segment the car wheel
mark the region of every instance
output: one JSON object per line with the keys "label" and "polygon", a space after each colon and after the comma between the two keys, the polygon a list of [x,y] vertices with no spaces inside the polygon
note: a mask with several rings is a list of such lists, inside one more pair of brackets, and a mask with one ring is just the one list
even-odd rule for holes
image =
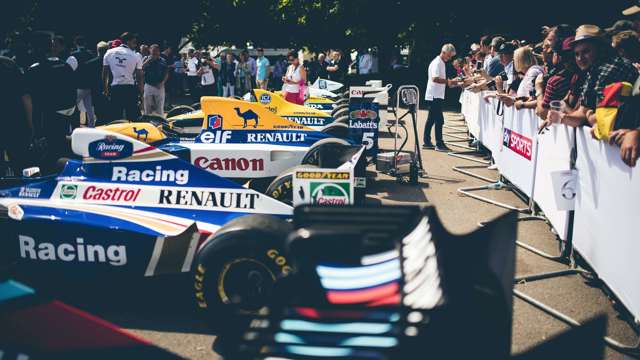
{"label": "car wheel", "polygon": [[334,118],[338,118],[343,116],[347,116],[349,115],[349,111],[348,107],[346,107],[340,109],[334,113],[333,112],[333,116]]}
{"label": "car wheel", "polygon": [[290,272],[291,268],[284,252],[286,238],[291,228],[290,224],[283,220],[267,215],[249,215],[231,220],[208,239],[198,254],[193,272],[196,306],[214,332],[227,331],[233,326],[238,324],[239,315],[254,313],[266,304],[273,292],[273,288],[278,279]]}
{"label": "car wheel", "polygon": [[303,168],[312,168],[317,167],[314,165],[298,165],[287,170],[282,173],[271,182],[266,191],[265,194],[275,199],[288,205],[293,205],[293,185],[292,181],[294,172],[298,169]]}
{"label": "car wheel", "polygon": [[320,149],[324,146],[332,146],[336,144],[346,146],[350,146],[349,142],[343,139],[335,138],[326,138],[318,141],[311,146],[303,158],[300,164],[307,165],[319,165],[319,157]]}
{"label": "car wheel", "polygon": [[333,118],[336,119],[332,122],[337,123],[342,123],[347,125],[348,127],[349,121],[349,117],[348,115],[344,115],[337,118]]}
{"label": "car wheel", "polygon": [[332,136],[338,138],[347,138],[349,135],[349,126],[343,122],[334,121],[323,128],[321,132]]}
{"label": "car wheel", "polygon": [[248,183],[248,188],[256,191],[262,193],[266,193],[266,191],[269,185],[270,185],[274,178],[272,177],[269,177],[265,178],[251,179]]}
{"label": "car wheel", "polygon": [[169,119],[173,117],[191,112],[195,111],[194,107],[184,105],[180,105],[173,108],[168,112],[166,118]]}

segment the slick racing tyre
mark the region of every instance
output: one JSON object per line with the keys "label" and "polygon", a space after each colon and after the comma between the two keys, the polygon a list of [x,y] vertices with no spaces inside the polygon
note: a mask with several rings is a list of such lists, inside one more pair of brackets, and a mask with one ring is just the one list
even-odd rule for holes
{"label": "slick racing tyre", "polygon": [[344,107],[335,112],[333,115],[334,118],[339,118],[343,116],[347,116],[349,115],[349,111],[348,107]]}
{"label": "slick racing tyre", "polygon": [[350,146],[349,142],[343,139],[337,138],[325,138],[314,143],[307,151],[301,162],[302,165],[319,165],[319,159],[320,149],[324,146],[332,146],[336,144],[346,146],[346,147]]}
{"label": "slick racing tyre", "polygon": [[257,191],[261,193],[266,193],[266,190],[274,178],[273,177],[269,177],[267,178],[261,178],[253,179],[249,180],[247,188]]}
{"label": "slick racing tyre", "polygon": [[338,112],[339,111],[344,111],[344,109],[350,110],[349,109],[349,105],[347,104],[343,104],[337,106],[331,110],[331,116],[336,117],[336,115]]}
{"label": "slick racing tyre", "polygon": [[195,111],[194,107],[184,105],[180,105],[173,108],[167,113],[166,118],[168,119],[172,117],[184,114]]}
{"label": "slick racing tyre", "polygon": [[241,315],[253,313],[265,305],[272,294],[276,281],[290,272],[291,268],[284,252],[285,240],[292,226],[284,220],[267,215],[258,214],[240,217],[229,222],[209,238],[197,255],[193,272],[195,298],[198,311],[216,333],[229,331],[231,326],[240,326],[238,319]]}
{"label": "slick racing tyre", "polygon": [[347,115],[343,115],[338,118],[334,118],[334,123],[343,123],[347,125],[348,127],[349,121],[349,116]]}
{"label": "slick racing tyre", "polygon": [[317,166],[311,165],[299,165],[289,169],[285,171],[273,180],[266,190],[265,194],[275,199],[288,205],[293,205],[293,183],[292,181],[294,172],[300,168],[313,168]]}
{"label": "slick racing tyre", "polygon": [[338,138],[347,138],[349,135],[349,126],[343,122],[334,121],[323,128],[321,132],[332,136]]}

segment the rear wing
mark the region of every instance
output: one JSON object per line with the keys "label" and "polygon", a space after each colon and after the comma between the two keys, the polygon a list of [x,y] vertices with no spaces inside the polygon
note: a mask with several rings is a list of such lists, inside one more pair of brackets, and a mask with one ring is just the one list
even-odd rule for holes
{"label": "rear wing", "polygon": [[331,92],[335,92],[339,90],[344,87],[344,84],[334,81],[331,80],[318,78],[310,87],[310,89],[314,89],[325,90]]}

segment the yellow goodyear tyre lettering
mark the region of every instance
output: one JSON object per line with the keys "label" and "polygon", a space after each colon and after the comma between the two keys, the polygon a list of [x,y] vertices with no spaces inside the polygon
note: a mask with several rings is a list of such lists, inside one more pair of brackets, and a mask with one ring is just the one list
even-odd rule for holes
{"label": "yellow goodyear tyre lettering", "polygon": [[285,257],[280,255],[278,251],[274,249],[271,249],[267,251],[267,256],[271,259],[273,259],[274,263],[279,267],[281,272],[285,275],[289,274],[292,270],[293,269],[289,266],[287,261]]}
{"label": "yellow goodyear tyre lettering", "polygon": [[205,277],[206,268],[201,264],[199,264],[196,269],[196,273],[194,276],[195,281],[194,284],[194,289],[196,290],[195,295],[197,302],[198,307],[204,309],[208,307],[205,297],[204,290],[204,284],[203,284]]}

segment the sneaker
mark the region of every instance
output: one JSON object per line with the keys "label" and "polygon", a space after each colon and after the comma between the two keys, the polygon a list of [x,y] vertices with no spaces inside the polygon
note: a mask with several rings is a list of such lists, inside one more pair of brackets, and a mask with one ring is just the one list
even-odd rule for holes
{"label": "sneaker", "polygon": [[422,148],[426,150],[430,150],[435,148],[435,147],[432,143],[428,142],[430,143],[426,143],[422,145]]}
{"label": "sneaker", "polygon": [[435,150],[441,152],[448,152],[453,151],[444,144],[438,144],[435,146]]}

